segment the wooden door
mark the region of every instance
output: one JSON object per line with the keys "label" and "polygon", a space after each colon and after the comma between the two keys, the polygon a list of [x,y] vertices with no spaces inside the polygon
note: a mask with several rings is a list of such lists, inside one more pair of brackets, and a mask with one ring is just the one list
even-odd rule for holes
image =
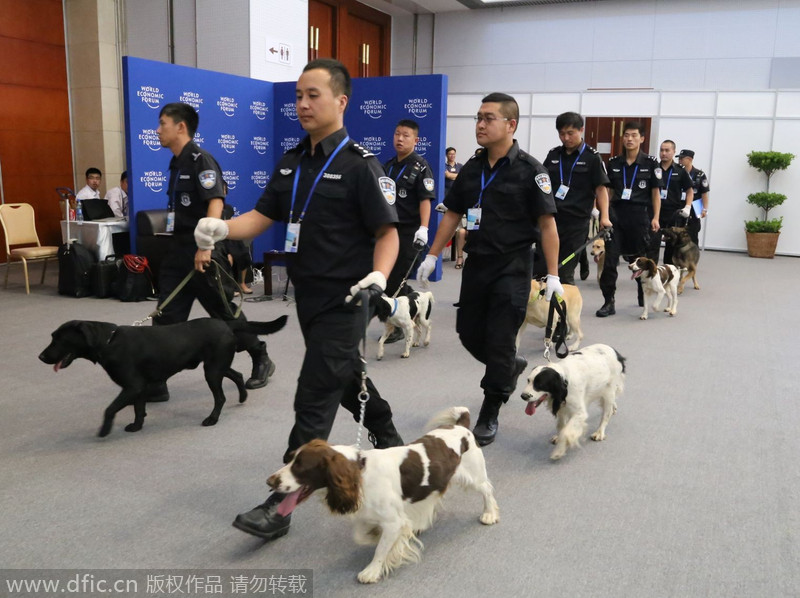
{"label": "wooden door", "polygon": [[[596,148],[606,163],[610,157],[621,154],[624,150],[622,143],[622,137],[625,123],[631,121],[640,122],[645,128],[645,140],[641,148],[645,153],[650,153],[651,141],[650,137],[652,118],[636,117],[585,117],[585,128],[584,137],[587,143]],[[653,147],[657,147],[656,143]]]}
{"label": "wooden door", "polygon": [[309,61],[319,58],[328,58],[337,56],[337,48],[336,44],[338,27],[337,18],[337,6],[321,0],[309,0],[309,45],[308,57]]}

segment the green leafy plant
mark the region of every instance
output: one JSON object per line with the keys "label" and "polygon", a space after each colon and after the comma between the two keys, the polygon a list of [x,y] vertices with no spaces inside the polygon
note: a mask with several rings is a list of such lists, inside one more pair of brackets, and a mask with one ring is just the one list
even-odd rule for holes
{"label": "green leafy plant", "polygon": [[784,194],[769,192],[770,177],[777,171],[787,169],[795,157],[792,153],[772,152],[760,152],[754,151],[746,155],[749,165],[764,173],[767,178],[767,191],[748,194],[747,202],[760,208],[763,212],[762,218],[745,221],[745,228],[747,232],[769,232],[773,233],[780,232],[782,224],[782,218],[770,219],[769,214],[770,210],[784,203],[787,198]]}

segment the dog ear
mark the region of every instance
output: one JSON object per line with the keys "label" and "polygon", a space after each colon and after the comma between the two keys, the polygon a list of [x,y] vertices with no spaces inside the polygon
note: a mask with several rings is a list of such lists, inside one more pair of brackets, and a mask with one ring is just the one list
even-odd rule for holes
{"label": "dog ear", "polygon": [[335,513],[342,514],[352,513],[358,510],[360,502],[361,471],[357,463],[348,460],[341,454],[331,451],[331,454],[326,456],[325,463],[327,474],[327,491],[326,501],[330,510]]}
{"label": "dog ear", "polygon": [[76,321],[75,329],[85,341],[86,355],[81,356],[95,363],[97,363],[101,351],[101,347],[107,343],[110,337],[108,330],[98,322],[86,321]]}
{"label": "dog ear", "polygon": [[568,380],[561,374],[557,372],[557,378],[555,386],[555,390],[551,393],[552,399],[552,412],[554,416],[556,415],[561,406],[566,400],[568,393]]}

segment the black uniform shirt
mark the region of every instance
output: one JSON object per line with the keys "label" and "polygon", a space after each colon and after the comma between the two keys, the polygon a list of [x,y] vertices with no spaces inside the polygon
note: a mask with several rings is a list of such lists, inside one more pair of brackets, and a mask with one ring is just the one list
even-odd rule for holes
{"label": "black uniform shirt", "polygon": [[[352,285],[373,270],[374,234],[381,226],[397,222],[394,184],[384,173],[379,161],[367,150],[350,140],[339,152],[320,178],[301,224],[297,253],[288,260],[289,275],[297,289],[327,292],[346,295]],[[343,128],[318,143],[312,157],[309,136],[305,137],[299,145],[284,153],[255,208],[260,213],[276,221],[288,222],[291,209],[293,223],[298,221],[314,181],[329,158],[348,134]],[[297,168],[300,172],[295,202],[292,210],[292,191]]]}
{"label": "black uniform shirt", "polygon": [[169,208],[175,211],[175,235],[193,234],[199,219],[207,216],[208,203],[210,199],[220,198],[224,199],[223,181],[220,166],[211,154],[191,141],[184,146],[180,154],[172,158],[169,165],[170,175],[168,188]]}
{"label": "black uniform shirt", "polygon": [[598,186],[609,185],[609,179],[601,157],[593,147],[586,145],[581,154],[581,146],[568,155],[563,145],[551,149],[546,158],[544,164],[550,176],[554,197],[562,182],[562,173],[564,184],[569,185],[569,190],[563,200],[556,197],[555,201],[559,216],[563,215],[588,219],[594,206],[595,190]]}
{"label": "black uniform shirt", "polygon": [[[469,232],[467,239],[467,251],[472,255],[501,255],[529,248],[537,240],[539,215],[556,213],[549,177],[545,168],[534,158],[520,149],[516,140],[509,152],[490,169],[486,150],[480,149],[463,167],[444,201],[447,208],[461,214],[476,206],[481,195],[482,175],[485,185],[480,206],[482,210],[480,228]],[[494,174],[496,178],[488,182]]]}
{"label": "black uniform shirt", "polygon": [[397,194],[396,208],[400,224],[413,224],[420,226],[420,201],[429,201],[435,197],[435,186],[433,173],[427,161],[415,152],[411,152],[404,160],[398,162],[396,156],[384,164],[384,172],[396,182]]}
{"label": "black uniform shirt", "polygon": [[692,168],[691,172],[687,171],[687,172],[692,180],[695,196],[694,194],[695,199],[701,199],[703,194],[710,191],[709,183],[707,175],[701,170],[697,168]]}
{"label": "black uniform shirt", "polygon": [[[456,162],[455,164],[451,165],[445,160],[444,169],[445,167],[446,172],[458,174],[463,166],[461,163]],[[444,187],[445,185],[445,196],[452,187],[454,180],[452,180],[445,178]]]}
{"label": "black uniform shirt", "polygon": [[661,210],[681,210],[685,205],[685,198],[682,194],[694,186],[691,178],[684,168],[680,164],[674,163],[671,167],[665,170],[662,168],[667,194],[666,200],[662,195]]}
{"label": "black uniform shirt", "polygon": [[[633,164],[628,165],[625,154],[618,155],[610,159],[608,165],[608,174],[612,189],[614,193],[611,201],[618,204],[645,205],[652,206],[652,188],[664,188],[664,177],[659,163],[655,158],[640,151]],[[631,198],[627,200],[622,200],[622,192],[626,187],[631,189]]]}

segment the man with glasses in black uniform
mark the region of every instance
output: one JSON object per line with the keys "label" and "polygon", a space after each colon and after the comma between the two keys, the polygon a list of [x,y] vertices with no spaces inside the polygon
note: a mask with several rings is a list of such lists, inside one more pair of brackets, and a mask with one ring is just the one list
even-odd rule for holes
{"label": "man with glasses in black uniform", "polygon": [[465,164],[444,201],[446,209],[429,253],[418,269],[419,280],[427,281],[436,264],[438,256],[451,238],[463,215],[467,215],[468,236],[466,250],[470,256],[464,266],[457,315],[456,328],[463,346],[479,361],[485,365],[485,374],[481,382],[484,398],[474,431],[477,442],[484,447],[494,441],[498,428],[499,410],[514,391],[519,376],[527,366],[527,361],[516,353],[516,335],[524,319],[530,291],[533,266],[532,244],[537,241],[538,227],[547,267],[546,300],[554,293],[564,294],[558,275],[559,240],[554,218],[556,210],[547,171],[537,160],[519,148],[514,136],[519,120],[519,107],[514,98],[504,93],[493,93],[483,98],[476,120],[476,140],[482,148]]}
{"label": "man with glasses in black uniform", "polygon": [[[199,248],[207,247],[224,238],[252,239],[278,221],[287,223],[285,247],[290,278],[294,284],[297,312],[306,350],[294,398],[295,421],[283,459],[287,463],[292,452],[314,438],[328,439],[340,403],[359,421],[360,364],[357,346],[364,333],[365,320],[351,301],[361,290],[367,290],[372,302],[380,297],[398,254],[397,215],[395,209],[395,182],[385,174],[377,158],[350,138],[342,120],[352,92],[350,76],[344,65],[334,59],[318,59],[307,64],[296,85],[296,108],[299,121],[307,134],[300,144],[283,155],[255,209],[229,221],[208,217],[199,222],[194,234]],[[275,492],[261,505],[236,517],[234,527],[269,541],[289,533],[292,506],[279,507],[288,496]],[[387,448],[404,444],[393,424],[391,408],[367,378],[368,394],[364,423],[376,448]]]}

